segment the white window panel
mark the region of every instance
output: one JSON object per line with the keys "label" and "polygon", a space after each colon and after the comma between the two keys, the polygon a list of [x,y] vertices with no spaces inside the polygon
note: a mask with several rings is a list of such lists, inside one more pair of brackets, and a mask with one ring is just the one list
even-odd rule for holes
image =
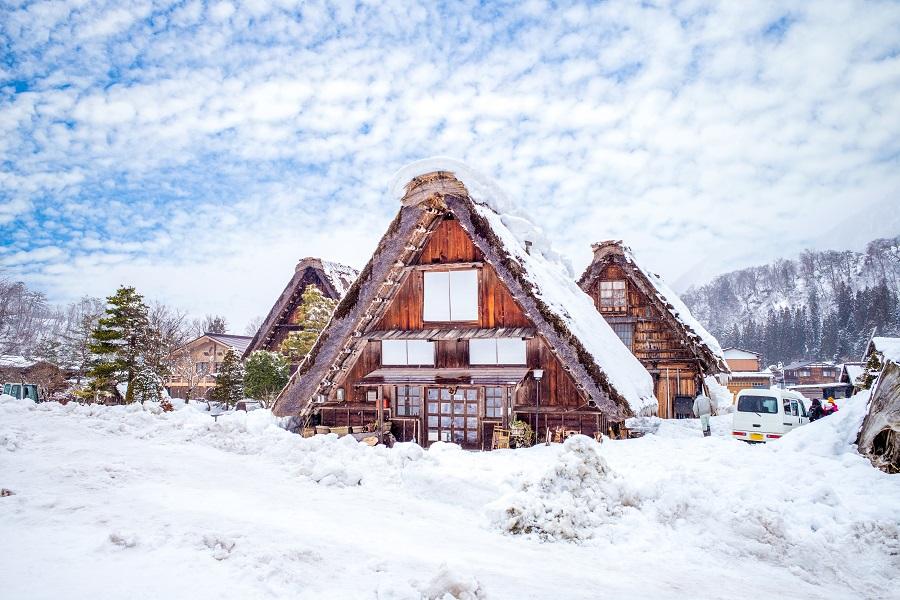
{"label": "white window panel", "polygon": [[450,293],[450,321],[478,321],[478,270],[461,270],[459,271],[450,271],[449,275]]}
{"label": "white window panel", "polygon": [[412,365],[435,365],[435,356],[434,343],[426,340],[409,340],[407,343],[407,364]]}
{"label": "white window panel", "polygon": [[497,364],[497,348],[495,339],[469,339],[469,365],[482,365],[487,364],[492,365]]}
{"label": "white window panel", "polygon": [[407,346],[405,341],[401,340],[384,340],[381,342],[382,360],[382,365],[404,365],[408,364],[407,359]]}
{"label": "white window panel", "polygon": [[450,302],[450,272],[424,272],[424,312],[423,317],[425,321],[451,321]]}
{"label": "white window panel", "polygon": [[508,365],[522,365],[526,364],[526,345],[525,341],[519,338],[502,338],[496,340],[497,348],[497,363]]}

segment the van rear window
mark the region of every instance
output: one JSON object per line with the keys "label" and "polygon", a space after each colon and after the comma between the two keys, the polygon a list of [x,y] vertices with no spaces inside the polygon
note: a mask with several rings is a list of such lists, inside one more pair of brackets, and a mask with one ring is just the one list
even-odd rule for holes
{"label": "van rear window", "polygon": [[737,412],[753,412],[763,414],[778,414],[778,401],[775,397],[767,396],[746,395],[739,398],[737,408]]}

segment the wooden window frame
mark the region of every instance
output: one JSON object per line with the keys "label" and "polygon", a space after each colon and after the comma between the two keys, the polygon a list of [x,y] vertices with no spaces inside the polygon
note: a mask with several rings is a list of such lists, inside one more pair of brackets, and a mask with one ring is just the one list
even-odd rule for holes
{"label": "wooden window frame", "polygon": [[[612,279],[600,281],[598,287],[598,305],[600,312],[607,313],[622,313],[627,312],[628,306],[628,288],[626,280],[622,279]],[[605,292],[609,292],[609,295],[604,295]],[[621,284],[620,288],[617,284]]]}
{"label": "wooden window frame", "polygon": [[[421,386],[409,385],[398,385],[394,387],[394,414],[399,417],[413,417],[420,418],[422,415],[422,397],[423,391]],[[411,403],[414,398],[415,404]]]}
{"label": "wooden window frame", "polygon": [[[450,264],[441,264],[439,268],[421,269],[422,293],[422,321],[430,325],[448,325],[452,326],[476,324],[480,322],[481,314],[481,295],[482,285],[481,268],[470,263],[454,265]],[[426,274],[437,273],[450,273],[471,270],[475,275],[475,309],[476,319],[457,320],[453,319],[453,306],[452,301],[453,295],[452,286],[448,279],[448,320],[428,320],[425,315],[426,305]]]}

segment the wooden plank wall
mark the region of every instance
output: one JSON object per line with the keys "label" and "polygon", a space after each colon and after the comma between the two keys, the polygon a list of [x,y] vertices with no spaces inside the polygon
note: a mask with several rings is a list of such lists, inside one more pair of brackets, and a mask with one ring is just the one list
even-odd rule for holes
{"label": "wooden plank wall", "polygon": [[[499,280],[493,267],[485,265],[480,269],[479,294],[479,322],[467,323],[467,326],[486,328],[501,327],[526,327],[532,325],[506,288]],[[424,276],[423,271],[411,270],[406,275],[397,293],[385,313],[375,326],[375,330],[413,330],[427,328],[423,322]],[[436,229],[424,247],[417,264],[449,264],[461,262],[480,262],[483,257],[456,220],[444,220]],[[458,323],[451,325],[458,327]]]}

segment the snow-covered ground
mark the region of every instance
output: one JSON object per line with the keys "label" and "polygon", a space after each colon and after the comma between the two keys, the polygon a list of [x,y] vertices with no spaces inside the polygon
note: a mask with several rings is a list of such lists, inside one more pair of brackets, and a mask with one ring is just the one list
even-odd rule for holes
{"label": "snow-covered ground", "polygon": [[0,486],[14,493],[0,499],[0,598],[66,598],[381,598],[576,598],[898,598],[896,578],[900,568],[900,478],[877,471],[850,446],[864,411],[865,398],[846,400],[841,411],[767,446],[750,446],[729,439],[730,415],[713,418],[714,437],[702,438],[696,422],[664,422],[655,436],[597,444],[586,438],[527,450],[470,453],[442,443],[426,452],[414,445],[372,448],[328,435],[306,440],[279,429],[270,413],[261,410],[213,419],[188,407],[167,414],[137,406],[112,408],[33,403],[0,399]]}

